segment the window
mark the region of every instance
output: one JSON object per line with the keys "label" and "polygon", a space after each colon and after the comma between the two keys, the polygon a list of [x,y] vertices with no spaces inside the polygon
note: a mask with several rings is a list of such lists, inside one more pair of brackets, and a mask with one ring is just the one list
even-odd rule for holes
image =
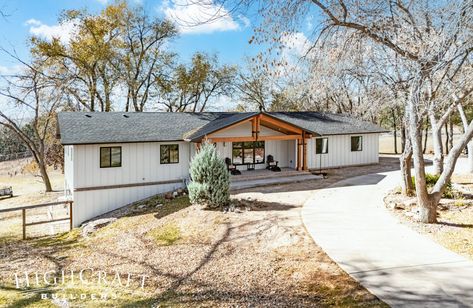
{"label": "window", "polygon": [[100,150],[100,168],[121,167],[122,155],[122,148],[120,147],[101,147]]}
{"label": "window", "polygon": [[317,138],[316,141],[316,154],[327,154],[328,152],[328,138]]}
{"label": "window", "polygon": [[172,164],[179,163],[179,145],[177,144],[172,144],[170,145],[161,145],[160,148],[160,163],[163,164]]}
{"label": "window", "polygon": [[352,136],[351,139],[351,151],[362,151],[362,136]]}
{"label": "window", "polygon": [[257,141],[255,142],[238,142],[232,143],[232,163],[236,165],[247,164],[259,164],[264,163],[265,159],[265,145],[264,141]]}

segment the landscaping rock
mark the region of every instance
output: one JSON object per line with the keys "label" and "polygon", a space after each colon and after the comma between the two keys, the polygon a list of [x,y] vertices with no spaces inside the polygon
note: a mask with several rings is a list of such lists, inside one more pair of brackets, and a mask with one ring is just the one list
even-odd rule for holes
{"label": "landscaping rock", "polygon": [[136,208],[141,209],[145,208],[148,206],[145,204],[141,204],[143,205],[140,205]]}
{"label": "landscaping rock", "polygon": [[155,207],[157,208],[163,206],[163,204],[162,203],[158,203]]}
{"label": "landscaping rock", "polygon": [[166,193],[164,196],[165,199],[168,200],[172,200],[173,198],[173,194],[171,193]]}
{"label": "landscaping rock", "polygon": [[403,202],[403,206],[406,208],[411,208],[416,206],[417,204],[417,202],[415,198],[410,199],[406,200]]}
{"label": "landscaping rock", "polygon": [[394,203],[394,205],[393,209],[400,210],[405,210],[406,208],[405,204],[403,203]]}
{"label": "landscaping rock", "polygon": [[172,197],[175,198],[179,196],[179,193],[176,191],[175,190],[172,194]]}
{"label": "landscaping rock", "polygon": [[99,229],[104,227],[111,223],[112,223],[118,219],[116,218],[102,218],[104,219],[99,219],[85,223],[82,227],[82,231],[81,233],[83,237],[87,237],[91,234],[95,232]]}

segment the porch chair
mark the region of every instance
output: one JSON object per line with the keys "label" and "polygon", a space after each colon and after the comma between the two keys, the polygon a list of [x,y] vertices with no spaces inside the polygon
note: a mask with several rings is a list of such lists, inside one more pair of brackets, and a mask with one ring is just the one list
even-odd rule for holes
{"label": "porch chair", "polygon": [[279,166],[278,165],[278,161],[275,161],[273,156],[272,155],[268,155],[267,158],[267,165],[266,169],[270,170],[274,172],[280,172],[281,170]]}
{"label": "porch chair", "polygon": [[227,166],[227,170],[233,175],[240,175],[241,173],[232,162],[230,158],[226,157],[228,158],[225,158],[225,162]]}

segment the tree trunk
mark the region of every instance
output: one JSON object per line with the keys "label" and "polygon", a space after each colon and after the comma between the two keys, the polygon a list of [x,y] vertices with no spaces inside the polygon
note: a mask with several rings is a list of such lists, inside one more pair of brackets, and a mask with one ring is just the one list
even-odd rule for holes
{"label": "tree trunk", "polygon": [[412,165],[412,148],[410,140],[406,139],[404,150],[400,157],[400,166],[402,179],[401,186],[402,194],[406,196],[412,196],[415,190],[413,186],[412,179],[411,171]]}
{"label": "tree trunk", "polygon": [[419,216],[418,218],[420,222],[427,223],[436,223],[437,221],[437,206],[440,198],[436,199],[431,196],[427,195],[426,194],[427,198],[423,198],[421,202],[418,196],[419,208]]}
{"label": "tree trunk", "polygon": [[433,146],[434,155],[433,162],[433,173],[438,175],[442,173],[443,169],[443,161],[444,157],[443,150],[441,132],[441,127],[437,124],[436,120],[431,117],[432,140]]}
{"label": "tree trunk", "polygon": [[[473,173],[473,141],[469,141],[467,145],[468,165],[468,171],[469,173]],[[463,127],[463,131],[465,134],[468,128],[468,119],[467,121],[466,115],[463,108],[461,104],[460,103],[457,107],[458,110],[460,115]]]}
{"label": "tree trunk", "polygon": [[445,126],[445,137],[446,135],[445,144],[445,153],[448,154],[449,152],[449,145],[450,141],[449,138],[448,123],[445,123],[444,128]]}
{"label": "tree trunk", "polygon": [[425,154],[427,149],[428,134],[429,130],[428,131],[428,127],[427,125],[424,131],[423,148],[423,149],[422,153]]}
{"label": "tree trunk", "polygon": [[406,139],[406,129],[404,125],[402,125],[401,132],[401,149],[403,153],[405,151]]}
{"label": "tree trunk", "polygon": [[393,129],[394,143],[394,153],[397,154],[398,154],[397,143],[397,130],[396,119],[395,110],[393,107],[392,112]]}
{"label": "tree trunk", "polygon": [[432,199],[427,190],[425,176],[425,167],[422,149],[421,127],[417,107],[420,106],[422,81],[422,78],[419,78],[413,82],[410,95],[407,106],[407,113],[409,120],[409,126],[408,130],[412,147],[414,165],[417,201],[420,212],[419,221],[426,223],[435,223],[437,219],[436,215],[437,203]]}
{"label": "tree trunk", "polygon": [[45,164],[43,159],[39,159],[39,161],[37,161],[37,163],[39,167],[40,173],[44,183],[46,192],[52,192],[52,187],[49,176],[47,172]]}
{"label": "tree trunk", "polygon": [[448,132],[449,140],[448,145],[448,149],[450,152],[453,147],[453,138],[454,134],[453,127],[453,122],[451,118],[452,117],[449,117],[449,121],[448,123],[449,127]]}

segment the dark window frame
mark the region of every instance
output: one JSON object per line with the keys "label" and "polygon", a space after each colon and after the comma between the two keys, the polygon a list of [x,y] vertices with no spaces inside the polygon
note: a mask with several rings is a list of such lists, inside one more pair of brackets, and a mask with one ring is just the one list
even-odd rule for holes
{"label": "dark window frame", "polygon": [[[266,152],[265,145],[265,141],[249,141],[245,142],[232,142],[232,164],[235,165],[239,165],[258,164],[265,164]],[[244,150],[247,149],[252,149],[253,151],[253,161],[251,162],[245,162],[244,155],[245,151]],[[235,149],[240,150],[241,150],[242,156],[242,163],[235,163],[234,161],[234,157],[233,153]],[[256,149],[263,149],[264,153],[263,156],[263,160],[259,162],[256,162]],[[249,143],[247,142],[252,142],[252,147],[245,147],[245,143]],[[262,146],[254,146],[258,143],[262,144]],[[235,146],[236,144],[240,144],[242,146]]]}
{"label": "dark window frame", "polygon": [[[321,138],[316,138],[315,149],[316,154],[328,154],[329,150],[329,146],[328,141],[329,141],[327,137],[319,137]],[[317,143],[319,140],[323,140],[325,139],[327,144],[326,151],[327,152],[323,152],[323,151],[319,153],[317,150]],[[323,142],[322,145],[323,147]]]}
{"label": "dark window frame", "polygon": [[[351,136],[350,143],[351,148],[351,152],[359,152],[363,151],[363,136]],[[360,146],[359,148],[361,149],[353,149],[353,138],[359,138],[360,142],[359,144]]]}
{"label": "dark window frame", "polygon": [[[160,147],[160,164],[179,164],[180,156],[179,144],[161,144]],[[173,162],[172,160],[171,162],[171,156],[170,152],[168,157],[169,159],[169,162],[163,161],[163,155],[162,157],[163,149],[163,148],[167,147],[171,147],[172,146],[176,146],[177,148],[177,161]],[[168,150],[171,151],[171,149]]]}
{"label": "dark window frame", "polygon": [[[99,153],[100,157],[99,158],[100,164],[100,168],[115,168],[122,167],[122,147],[120,146],[111,146],[109,147],[100,147]],[[120,156],[119,165],[112,165],[112,149],[119,149],[120,151]],[[109,150],[109,160],[108,165],[103,165],[102,162],[102,150]]]}

